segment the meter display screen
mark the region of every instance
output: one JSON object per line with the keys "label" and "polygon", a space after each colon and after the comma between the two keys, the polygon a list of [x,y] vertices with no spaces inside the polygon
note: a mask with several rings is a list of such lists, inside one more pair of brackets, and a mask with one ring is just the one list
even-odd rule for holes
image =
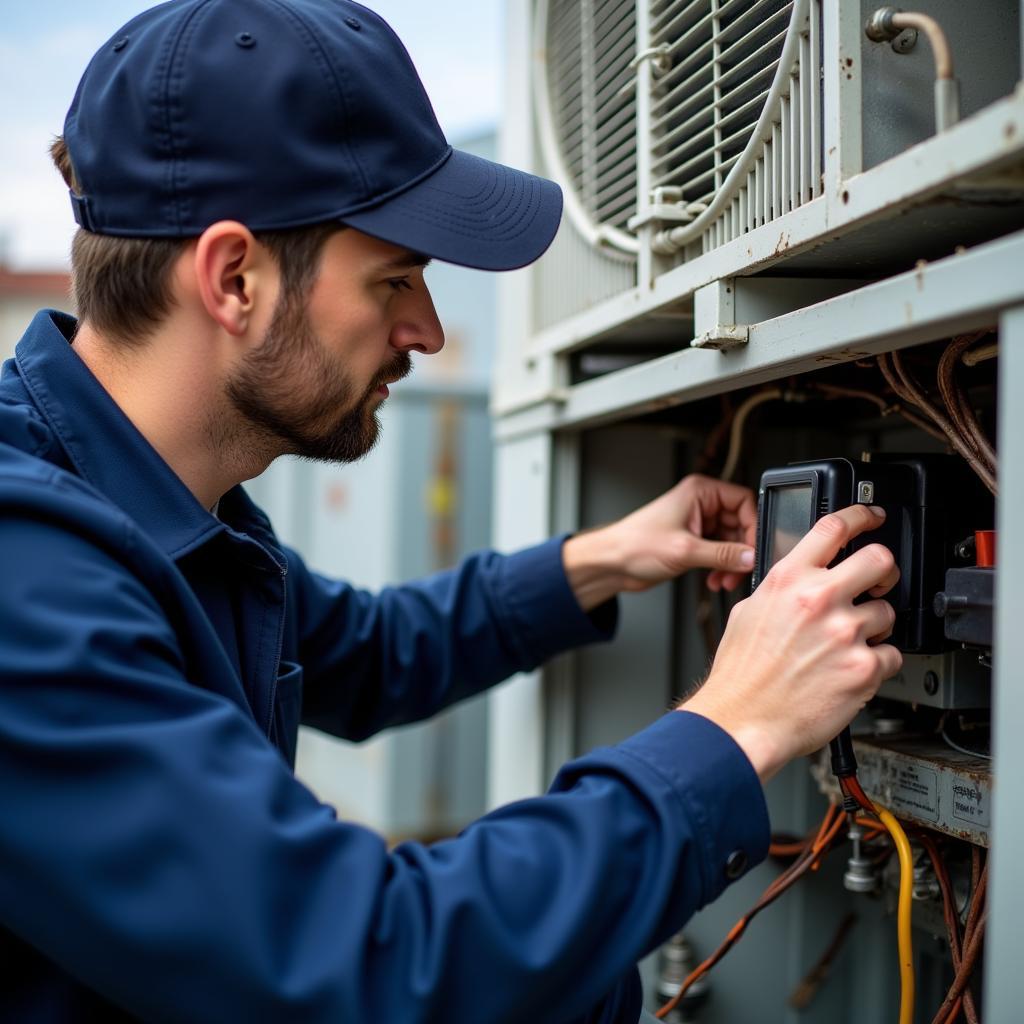
{"label": "meter display screen", "polygon": [[767,568],[773,566],[790,551],[811,527],[811,512],[812,486],[808,483],[789,486],[773,487],[770,492],[770,505],[769,532],[767,552]]}

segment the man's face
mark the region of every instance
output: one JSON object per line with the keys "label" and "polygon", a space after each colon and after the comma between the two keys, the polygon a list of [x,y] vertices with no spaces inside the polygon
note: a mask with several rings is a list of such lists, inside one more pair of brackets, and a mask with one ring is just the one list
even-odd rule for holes
{"label": "man's face", "polygon": [[225,387],[229,400],[259,433],[279,447],[279,454],[295,454],[318,460],[346,463],[360,458],[373,448],[380,430],[376,412],[388,393],[387,386],[411,372],[411,352],[435,353],[444,345],[443,333],[423,278],[424,258],[349,228],[330,237],[325,245],[318,277],[307,295],[281,297],[259,346],[247,353]]}

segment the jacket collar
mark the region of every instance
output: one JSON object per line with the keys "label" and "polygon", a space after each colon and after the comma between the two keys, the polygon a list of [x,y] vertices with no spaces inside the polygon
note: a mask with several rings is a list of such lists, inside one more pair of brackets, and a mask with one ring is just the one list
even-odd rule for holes
{"label": "jacket collar", "polygon": [[[206,510],[117,405],[69,344],[77,324],[74,318],[50,309],[37,313],[15,351],[15,362],[31,398],[80,476],[120,508],[142,528],[172,559],[180,558],[226,528],[224,523]],[[266,520],[238,487],[220,505],[224,512],[230,508],[236,529],[263,533]]]}

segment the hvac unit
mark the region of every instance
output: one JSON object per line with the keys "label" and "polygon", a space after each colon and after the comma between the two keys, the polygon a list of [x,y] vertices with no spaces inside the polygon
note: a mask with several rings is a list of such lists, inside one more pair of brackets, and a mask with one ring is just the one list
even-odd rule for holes
{"label": "hvac unit", "polygon": [[512,414],[598,373],[693,344],[721,347],[744,343],[744,323],[795,308],[792,288],[764,285],[726,290],[715,282],[761,275],[813,278],[800,295],[819,299],[1024,225],[1018,188],[999,177],[1019,156],[1024,124],[1020,92],[1020,10],[1016,0],[972,4],[933,0],[922,5],[940,31],[865,31],[878,4],[813,0],[536,0],[511,7],[513,60],[529,72],[511,83],[522,100],[508,111],[509,155],[520,160],[528,142],[533,169],[560,182],[566,199],[563,226],[549,253],[529,271],[506,320],[503,361],[518,364],[497,382],[497,409]]}
{"label": "hvac unit", "polygon": [[[502,549],[614,521],[696,470],[758,488],[763,470],[833,458],[871,468],[871,481],[958,459],[981,468],[982,491],[956,481],[900,518],[900,536],[935,539],[925,506],[950,525],[962,513],[983,538],[998,523],[998,577],[984,561],[961,565],[974,541],[963,525],[936,545],[946,582],[919,585],[923,597],[984,611],[985,635],[945,632],[942,650],[906,644],[903,671],[887,681],[856,730],[866,785],[912,827],[919,852],[935,836],[964,893],[989,847],[992,853],[991,918],[972,993],[987,1021],[1019,1020],[1022,992],[1017,939],[1024,898],[1016,865],[1024,838],[1024,795],[1012,782],[1024,772],[1024,692],[1019,678],[1024,656],[1024,543],[1013,528],[1024,500],[1024,100],[1020,0],[924,0],[909,14],[854,0],[508,0],[510,59],[502,158],[560,181],[565,195],[564,223],[549,252],[537,264],[501,279],[499,295],[499,360],[493,387],[498,445],[495,540]],[[623,599],[615,644],[576,651],[490,695],[489,794],[493,804],[542,791],[562,763],[649,724],[707,670],[730,605],[690,572],[678,582]],[[714,1023],[760,1019],[799,1024],[895,1020],[901,999],[894,922],[886,909],[899,881],[891,870],[857,875],[853,845],[844,889],[843,854],[761,918],[710,977],[712,999],[684,1007],[683,1018]],[[932,1020],[954,977],[942,906],[923,883],[912,900],[919,1020]],[[829,771],[794,761],[766,789],[773,827],[803,836],[823,807]],[[710,956],[782,868],[769,862],[698,914],[684,928],[695,961]],[[660,1005],[689,971],[687,946],[679,937],[642,966],[648,1009]],[[924,599],[911,616],[924,632],[940,628]],[[988,587],[983,601],[958,590],[962,580]],[[821,969],[845,940],[827,983]],[[942,422],[972,434],[955,441]]]}

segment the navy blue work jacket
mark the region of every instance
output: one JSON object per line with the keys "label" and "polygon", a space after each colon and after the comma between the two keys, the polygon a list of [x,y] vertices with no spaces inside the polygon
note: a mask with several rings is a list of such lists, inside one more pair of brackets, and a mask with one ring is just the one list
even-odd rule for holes
{"label": "navy blue work jacket", "polygon": [[483,552],[451,571],[373,596],[315,574],[276,540],[269,522],[238,487],[223,497],[216,518],[203,509],[97,382],[70,346],[74,320],[46,311],[37,315],[0,378],[0,960],[0,1021],[360,1022],[547,1022],[636,1020],[640,996],[633,964],[722,889],[738,864],[765,856],[768,826],[760,785],[746,758],[726,734],[698,715],[672,712],[617,747],[598,750],[564,767],[548,795],[498,809],[452,840],[387,848],[380,835],[337,818],[291,774],[298,722],[356,739],[423,717],[573,645],[607,636],[615,610],[583,615],[565,579],[558,541],[507,557]]}

